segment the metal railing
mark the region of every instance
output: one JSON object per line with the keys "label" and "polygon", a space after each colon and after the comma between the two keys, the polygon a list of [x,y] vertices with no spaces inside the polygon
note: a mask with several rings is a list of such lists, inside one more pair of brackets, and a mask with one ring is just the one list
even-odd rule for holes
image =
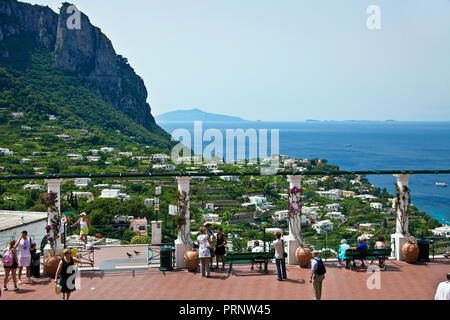
{"label": "metal railing", "polygon": [[[36,175],[1,175],[0,180],[35,180],[58,179],[89,178],[114,178],[118,179],[123,178],[143,178],[166,177],[177,177],[182,176],[191,177],[208,176],[206,177],[217,176],[260,176],[265,174],[260,171],[254,171],[252,172],[221,172],[217,173],[209,172],[156,172],[132,173],[117,173],[99,174],[95,173],[73,174],[58,174]],[[320,170],[298,171],[289,171],[277,172],[269,175],[279,176],[294,175],[304,175],[308,176],[313,175],[327,175],[331,176],[342,175],[382,175],[405,174],[450,174],[450,170],[420,170],[413,169],[409,170],[361,170],[357,171],[339,170]]]}

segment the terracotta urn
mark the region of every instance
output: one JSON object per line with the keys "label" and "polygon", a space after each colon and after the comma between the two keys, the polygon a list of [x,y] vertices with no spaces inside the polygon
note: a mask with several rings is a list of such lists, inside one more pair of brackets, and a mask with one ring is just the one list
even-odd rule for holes
{"label": "terracotta urn", "polygon": [[414,263],[418,260],[419,254],[419,248],[416,243],[410,242],[409,241],[405,243],[402,248],[402,253],[407,263]]}
{"label": "terracotta urn", "polygon": [[200,261],[198,253],[196,250],[187,250],[184,256],[184,261],[186,266],[188,270],[192,272],[196,272],[200,263]]}
{"label": "terracotta urn", "polygon": [[60,262],[61,261],[61,257],[58,255],[49,255],[51,256],[47,256],[44,261],[44,268],[46,275],[51,276],[49,277],[54,277],[56,274],[57,269]]}
{"label": "terracotta urn", "polygon": [[300,267],[304,268],[308,267],[310,262],[312,258],[312,253],[309,247],[305,246],[300,246],[302,247],[297,248],[296,253],[296,259]]}

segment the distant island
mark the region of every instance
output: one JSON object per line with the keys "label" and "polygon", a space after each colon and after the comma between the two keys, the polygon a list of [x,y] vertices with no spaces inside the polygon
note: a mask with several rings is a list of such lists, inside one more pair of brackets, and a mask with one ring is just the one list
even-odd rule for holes
{"label": "distant island", "polygon": [[161,114],[162,115],[155,116],[155,120],[158,122],[189,122],[193,121],[216,122],[247,122],[248,120],[238,117],[216,114],[205,112],[197,108],[189,110],[178,110]]}

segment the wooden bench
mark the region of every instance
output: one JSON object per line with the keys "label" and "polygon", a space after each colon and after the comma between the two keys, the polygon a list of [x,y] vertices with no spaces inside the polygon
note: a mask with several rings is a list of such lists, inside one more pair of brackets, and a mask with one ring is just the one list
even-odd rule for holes
{"label": "wooden bench", "polygon": [[229,263],[229,274],[233,273],[232,272],[232,268],[233,264],[245,264],[260,263],[264,263],[264,270],[267,274],[268,270],[268,264],[270,260],[274,259],[274,252],[261,252],[235,253],[231,252],[226,254],[225,259],[225,263]]}
{"label": "wooden bench", "polygon": [[355,267],[355,260],[378,260],[380,268],[386,270],[385,261],[391,254],[391,248],[386,248],[384,249],[369,249],[364,251],[360,251],[352,249],[347,249],[344,256],[343,260],[346,260],[346,267],[349,267],[351,271],[350,261],[352,261]]}

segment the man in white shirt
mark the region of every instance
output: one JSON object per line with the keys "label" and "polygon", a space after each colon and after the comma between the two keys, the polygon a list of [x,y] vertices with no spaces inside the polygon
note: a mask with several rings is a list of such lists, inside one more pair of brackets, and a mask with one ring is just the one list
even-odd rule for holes
{"label": "man in white shirt", "polygon": [[282,236],[281,232],[277,232],[276,235],[276,241],[274,242],[276,263],[277,271],[277,278],[279,281],[286,280],[287,278],[284,253],[284,242],[281,237],[283,237]]}
{"label": "man in white shirt", "polygon": [[435,296],[435,300],[450,300],[450,273],[447,273],[447,281],[441,282],[438,286]]}
{"label": "man in white shirt", "polygon": [[[254,246],[252,250],[252,253],[256,253],[263,252],[263,247],[259,246],[259,241],[254,241]],[[259,268],[261,271],[262,267],[262,263],[265,261],[257,260],[253,260],[251,270],[255,269],[254,268],[254,262],[259,263]]]}

